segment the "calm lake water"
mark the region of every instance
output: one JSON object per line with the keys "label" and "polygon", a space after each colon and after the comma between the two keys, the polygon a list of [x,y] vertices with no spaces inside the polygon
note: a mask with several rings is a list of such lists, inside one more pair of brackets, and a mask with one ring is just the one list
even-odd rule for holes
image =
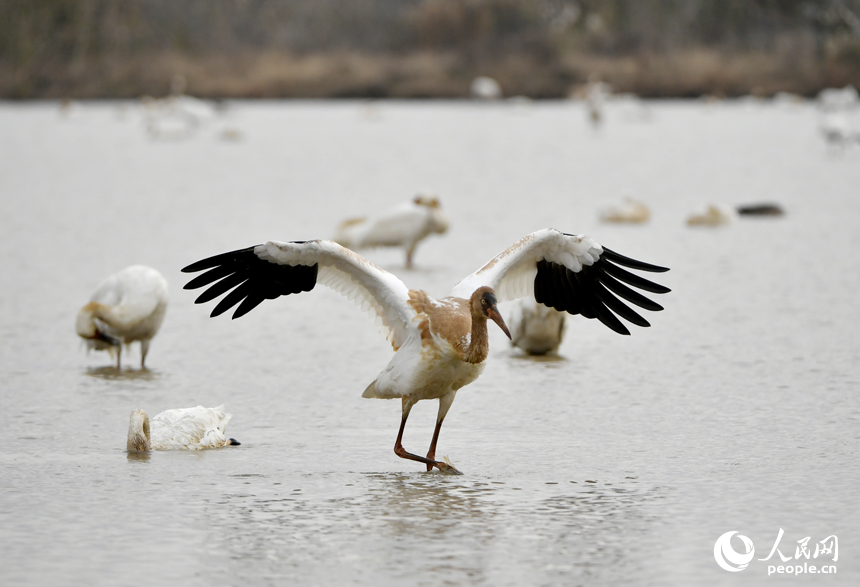
{"label": "calm lake water", "polygon": [[[601,129],[590,127],[584,107],[575,104],[237,102],[183,141],[149,138],[136,104],[78,104],[62,117],[57,104],[0,104],[0,316],[0,401],[0,585],[57,585],[855,585],[860,584],[860,333],[860,148],[838,153],[824,145],[814,105],[679,102],[611,105]],[[400,417],[399,402],[361,399],[361,392],[390,358],[391,349],[366,316],[326,288],[264,304],[241,320],[207,318],[211,307],[195,306],[179,268],[206,256],[266,241],[329,238],[340,219],[386,209],[427,188],[437,191],[453,226],[447,235],[425,241],[408,273],[398,250],[369,251],[368,258],[436,297],[521,236],[547,226],[589,235],[618,252],[673,268],[656,279],[674,290],[658,299],[667,310],[646,316],[654,326],[622,338],[594,321],[572,318],[558,361],[518,357],[499,330],[491,327],[491,353],[483,377],[460,392],[442,430],[438,455],[448,455],[464,476],[433,475],[392,453]],[[157,267],[170,282],[172,303],[142,372],[136,344],[119,373],[105,353],[86,353],[74,332],[75,313],[105,276],[135,262]],[[225,403],[234,417],[227,430],[242,446],[197,453],[165,452],[134,459],[124,451],[129,412]],[[776,200],[788,211],[783,218],[742,219],[720,229],[688,228],[684,219],[710,202],[726,206]],[[742,572],[726,572],[715,562],[714,541],[733,530],[755,544],[755,559]],[[642,227],[600,224],[598,209],[629,195],[649,204],[653,219]],[[423,455],[432,433],[437,403],[422,402],[412,411],[403,444]],[[779,550],[791,563],[834,564],[837,575],[767,576],[780,555],[765,560],[782,528]],[[838,536],[838,555],[805,559],[797,543],[809,536],[808,549],[831,535]]]}

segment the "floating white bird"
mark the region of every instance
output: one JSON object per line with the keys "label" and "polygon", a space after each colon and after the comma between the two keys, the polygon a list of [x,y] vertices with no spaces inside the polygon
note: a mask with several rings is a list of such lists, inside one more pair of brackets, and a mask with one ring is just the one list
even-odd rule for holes
{"label": "floating white bird", "polygon": [[604,222],[615,223],[644,223],[648,221],[650,217],[650,211],[646,205],[631,198],[625,198],[622,202],[611,204],[602,209],[599,213],[600,220]]}
{"label": "floating white bird", "polygon": [[543,355],[556,352],[563,339],[566,323],[565,319],[566,313],[536,302],[533,297],[525,297],[516,301],[510,310],[509,317],[511,336],[511,344],[532,355]]}
{"label": "floating white bird", "polygon": [[213,408],[198,407],[167,410],[156,415],[150,420],[145,411],[140,409],[133,410],[130,415],[127,445],[128,452],[146,452],[150,450],[199,450],[241,444],[234,439],[226,437],[226,427],[232,416],[224,411],[224,405]]}
{"label": "floating white bird", "polygon": [[441,208],[438,197],[431,193],[423,193],[416,196],[412,201],[405,203],[374,219],[357,218],[344,221],[339,227],[334,240],[343,246],[355,250],[383,246],[404,248],[406,252],[406,267],[411,269],[413,262],[413,255],[419,243],[432,233],[442,234],[447,231],[449,223]]}
{"label": "floating white bird", "polygon": [[157,333],[164,319],[168,302],[168,285],[163,276],[156,270],[142,265],[133,265],[106,278],[98,287],[88,303],[79,311],[76,321],[76,333],[85,340],[89,349],[106,350],[117,356],[117,369],[120,369],[122,345],[128,345],[139,340],[141,348],[141,367],[144,367],[151,340]]}
{"label": "floating white bird", "polygon": [[733,217],[731,213],[726,211],[715,205],[708,205],[704,214],[694,214],[688,217],[686,222],[688,226],[705,226],[714,227],[726,225],[731,223]]}
{"label": "floating white bird", "polygon": [[[331,241],[272,242],[211,257],[186,266],[182,272],[208,271],[185,284],[185,290],[209,286],[195,301],[202,304],[230,291],[210,313],[214,318],[239,303],[232,318],[240,317],[267,299],[312,290],[318,282],[334,289],[369,312],[396,352],[392,359],[363,393],[364,398],[402,399],[402,420],[394,449],[397,456],[421,462],[444,471],[454,468],[449,463],[434,460],[440,428],[458,390],[478,378],[488,354],[487,319],[495,321],[510,339],[510,334],[497,308],[497,302],[531,296],[538,302],[569,313],[597,319],[618,333],[630,334],[615,313],[634,324],[645,327],[650,324],[613,294],[652,312],[663,308],[620,282],[654,293],[664,293],[670,290],[629,272],[618,265],[646,271],[660,272],[668,270],[616,254],[585,235],[571,235],[547,228],[523,238],[454,286],[450,296],[437,301],[421,290],[410,290],[397,277],[377,267],[359,255]],[[439,399],[439,409],[433,438],[426,458],[407,452],[400,443],[411,406],[424,399]]]}

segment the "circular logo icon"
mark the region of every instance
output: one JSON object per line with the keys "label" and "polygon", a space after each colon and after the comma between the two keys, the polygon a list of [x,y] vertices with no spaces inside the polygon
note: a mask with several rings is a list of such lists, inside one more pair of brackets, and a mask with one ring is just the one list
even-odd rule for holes
{"label": "circular logo icon", "polygon": [[752,542],[748,537],[738,534],[737,536],[742,542],[745,550],[742,554],[735,551],[731,544],[731,539],[738,531],[731,531],[723,534],[716,541],[714,547],[714,556],[716,561],[721,568],[731,572],[738,572],[746,568],[754,556],[754,546]]}

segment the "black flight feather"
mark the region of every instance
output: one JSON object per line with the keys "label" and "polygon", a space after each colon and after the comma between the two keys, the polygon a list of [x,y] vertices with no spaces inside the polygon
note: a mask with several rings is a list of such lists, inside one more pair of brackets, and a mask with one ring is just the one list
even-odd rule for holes
{"label": "black flight feather", "polygon": [[208,270],[185,285],[183,289],[196,289],[209,286],[197,299],[195,303],[205,303],[229,291],[227,295],[216,305],[211,314],[213,318],[240,304],[233,314],[233,319],[243,316],[265,300],[312,290],[316,284],[318,273],[318,265],[283,265],[261,259],[254,253],[254,246],[207,258],[187,266],[181,270],[187,273]]}
{"label": "black flight feather", "polygon": [[622,266],[637,270],[659,273],[667,271],[667,268],[642,262],[619,254],[604,247],[604,253],[591,265],[583,265],[580,271],[572,271],[564,266],[544,259],[537,262],[537,272],[534,283],[535,300],[549,307],[572,314],[580,314],[587,318],[596,318],[614,331],[625,335],[631,333],[618,317],[643,328],[651,325],[621,299],[650,311],[658,311],[664,308],[628,286],[659,294],[670,292],[669,288],[645,279],[626,270]]}

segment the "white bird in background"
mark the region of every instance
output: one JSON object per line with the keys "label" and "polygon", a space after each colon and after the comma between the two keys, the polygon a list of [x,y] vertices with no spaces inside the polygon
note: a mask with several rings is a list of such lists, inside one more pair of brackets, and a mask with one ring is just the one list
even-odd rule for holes
{"label": "white bird in background", "polygon": [[827,88],[818,93],[817,102],[820,113],[820,129],[828,146],[839,152],[855,142],[860,143],[860,132],[857,125],[860,121],[857,116],[860,111],[860,95],[853,86],[849,85],[842,88]]}
{"label": "white bird in background", "polygon": [[419,243],[431,234],[444,234],[450,225],[442,209],[438,198],[434,193],[419,193],[412,201],[403,204],[374,219],[358,218],[346,220],[339,227],[334,240],[343,246],[355,250],[382,246],[393,247],[403,247],[406,252],[406,268],[412,268],[414,253]]}
{"label": "white bird in background", "polygon": [[[208,287],[195,301],[203,304],[229,291],[210,313],[214,318],[239,303],[232,318],[243,316],[265,300],[312,290],[318,282],[334,289],[370,313],[395,350],[394,357],[362,393],[365,398],[402,399],[402,419],[394,450],[399,457],[425,463],[428,469],[455,470],[449,463],[434,460],[440,428],[458,390],[476,379],[481,373],[489,351],[487,320],[492,320],[511,338],[496,302],[530,297],[550,307],[598,320],[620,334],[630,334],[616,315],[644,328],[650,324],[617,297],[654,312],[663,308],[623,283],[654,293],[664,293],[670,290],[631,273],[619,266],[660,273],[667,269],[627,258],[601,246],[586,235],[574,236],[550,228],[528,235],[488,262],[485,266],[456,284],[450,296],[436,301],[422,290],[410,290],[401,280],[333,241],[272,242],[211,257],[186,266],[182,272],[208,271],[186,283],[185,289]],[[407,452],[401,443],[406,420],[414,403],[428,399],[440,399],[435,431],[426,458]]]}
{"label": "white bird in background", "polygon": [[501,86],[495,79],[485,76],[480,76],[473,79],[470,88],[470,93],[473,98],[485,100],[496,100],[501,98],[503,94]]}
{"label": "white bird in background", "polygon": [[604,114],[606,103],[613,93],[610,85],[604,82],[600,81],[596,75],[592,75],[584,90],[589,119],[593,127],[598,128],[605,118]]}
{"label": "white bird in background", "polygon": [[646,205],[631,198],[625,198],[622,202],[611,204],[603,208],[599,213],[600,220],[604,222],[613,223],[646,223],[650,218],[650,211]]}
{"label": "white bird in background", "polygon": [[733,214],[715,205],[708,205],[706,211],[702,214],[694,214],[688,217],[686,222],[688,226],[703,226],[714,227],[723,226],[731,223],[733,219]]}
{"label": "white bird in background", "polygon": [[821,118],[820,123],[820,130],[828,146],[838,151],[850,146],[856,140],[860,144],[860,131],[855,131],[848,115],[841,112],[825,112]]}
{"label": "white bird in background", "polygon": [[128,452],[146,452],[150,450],[199,450],[241,444],[234,439],[226,437],[226,427],[232,416],[224,411],[224,405],[213,408],[198,407],[168,410],[158,414],[150,420],[145,411],[140,409],[133,410],[130,415],[127,445]]}
{"label": "white bird in background", "polygon": [[566,323],[566,313],[536,302],[533,297],[524,297],[516,301],[510,310],[509,317],[511,336],[511,344],[531,355],[543,355],[557,352],[564,335]]}
{"label": "white bird in background", "polygon": [[152,138],[157,139],[177,140],[189,137],[200,127],[216,116],[216,108],[208,102],[185,94],[186,80],[181,74],[175,74],[171,81],[171,93],[168,97],[161,99],[143,98],[146,129]]}
{"label": "white bird in background", "polygon": [[76,321],[76,333],[84,339],[89,349],[106,350],[117,356],[117,370],[121,365],[122,344],[127,346],[139,340],[141,348],[141,368],[145,368],[145,361],[151,340],[157,333],[164,319],[168,302],[168,286],[164,277],[157,270],[141,265],[132,265],[108,277],[99,285],[87,304],[79,311]]}
{"label": "white bird in background", "polygon": [[826,88],[820,91],[817,97],[817,103],[819,108],[825,111],[838,111],[849,110],[860,107],[860,95],[855,87],[851,85],[847,85],[843,88]]}

